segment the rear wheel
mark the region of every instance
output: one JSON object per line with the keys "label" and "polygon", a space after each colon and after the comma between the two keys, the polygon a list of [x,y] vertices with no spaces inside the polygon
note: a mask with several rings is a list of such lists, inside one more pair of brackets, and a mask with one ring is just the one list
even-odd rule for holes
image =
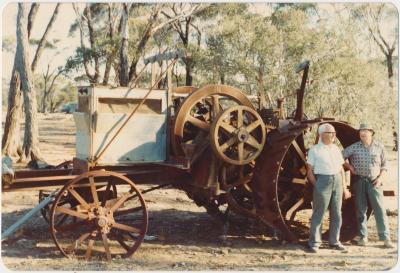
{"label": "rear wheel", "polygon": [[[148,225],[148,215],[145,202],[140,192],[132,181],[118,173],[105,171],[91,171],[78,176],[63,187],[56,197],[51,212],[50,224],[52,235],[56,245],[63,254],[68,257],[83,258],[88,259],[105,257],[109,260],[116,256],[129,257],[134,253],[143,241]],[[74,199],[78,204],[71,208],[64,206],[62,200],[66,197]],[[76,219],[75,221],[67,220],[57,224],[59,218]],[[83,195],[78,192],[84,190],[87,194]],[[113,188],[118,189],[118,193]]]}

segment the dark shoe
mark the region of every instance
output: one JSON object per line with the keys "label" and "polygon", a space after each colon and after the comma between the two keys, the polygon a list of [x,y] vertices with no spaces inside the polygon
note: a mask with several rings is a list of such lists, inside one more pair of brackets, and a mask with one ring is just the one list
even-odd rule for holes
{"label": "dark shoe", "polygon": [[339,251],[346,252],[347,252],[347,248],[342,245],[343,244],[339,244],[337,245],[330,245],[331,248]]}
{"label": "dark shoe", "polygon": [[307,248],[307,252],[312,253],[318,253],[319,249],[319,247],[312,247],[308,246]]}

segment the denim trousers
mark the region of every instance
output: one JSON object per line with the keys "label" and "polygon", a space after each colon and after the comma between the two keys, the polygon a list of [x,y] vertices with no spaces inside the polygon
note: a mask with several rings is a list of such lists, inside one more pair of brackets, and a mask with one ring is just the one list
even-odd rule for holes
{"label": "denim trousers", "polygon": [[380,240],[390,240],[390,234],[388,222],[386,212],[383,203],[383,186],[374,187],[371,179],[367,177],[360,176],[356,176],[355,182],[353,184],[353,191],[355,192],[355,196],[357,216],[359,231],[359,236],[362,238],[368,238],[367,222],[367,218],[368,200],[371,206],[375,217],[378,234]]}
{"label": "denim trousers", "polygon": [[340,230],[342,223],[341,209],[342,205],[343,190],[341,173],[334,175],[316,175],[317,180],[313,190],[313,210],[311,220],[310,236],[308,243],[310,247],[319,247],[321,243],[322,223],[324,215],[329,206],[329,214],[329,245],[336,245],[340,244],[339,238],[340,234]]}

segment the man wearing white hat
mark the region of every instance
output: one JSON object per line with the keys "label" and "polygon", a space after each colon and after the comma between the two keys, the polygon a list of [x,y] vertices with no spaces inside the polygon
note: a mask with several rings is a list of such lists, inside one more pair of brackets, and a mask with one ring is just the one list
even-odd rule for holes
{"label": "man wearing white hat", "polygon": [[343,152],[344,158],[349,159],[350,163],[345,164],[355,176],[356,180],[352,183],[355,194],[360,239],[357,241],[357,245],[364,246],[368,243],[367,222],[367,217],[368,201],[370,203],[375,216],[377,230],[378,230],[379,239],[384,241],[384,246],[391,249],[393,246],[390,239],[390,233],[385,209],[383,203],[383,194],[382,183],[384,175],[387,170],[386,152],[382,144],[373,139],[374,131],[368,124],[361,123],[359,129],[360,140],[346,148]]}
{"label": "man wearing white hat", "polygon": [[339,241],[340,230],[342,223],[341,209],[343,197],[348,198],[351,196],[346,186],[343,167],[344,160],[341,152],[338,146],[333,143],[336,137],[335,127],[328,123],[323,123],[318,129],[319,139],[319,143],[311,147],[308,153],[307,166],[307,177],[309,182],[314,186],[313,191],[313,211],[311,219],[310,236],[308,243],[310,252],[317,253],[321,243],[321,227],[324,215],[329,206],[330,211],[329,236],[329,245],[337,250],[346,251],[346,249]]}

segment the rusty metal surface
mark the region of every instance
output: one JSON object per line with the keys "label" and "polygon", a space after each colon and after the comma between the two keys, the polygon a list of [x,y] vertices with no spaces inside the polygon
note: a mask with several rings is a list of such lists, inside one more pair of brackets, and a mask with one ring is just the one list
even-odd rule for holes
{"label": "rusty metal surface", "polygon": [[[312,120],[305,122],[293,122],[286,126],[273,131],[268,135],[266,144],[263,151],[258,159],[255,167],[254,176],[252,183],[252,188],[258,217],[265,223],[279,230],[282,238],[292,241],[296,241],[298,237],[292,224],[293,217],[293,212],[303,209],[311,208],[311,195],[312,189],[306,182],[306,172],[300,173],[304,164],[304,155],[301,149],[296,149],[292,143],[312,127],[317,127],[324,120]],[[352,239],[357,234],[357,227],[355,220],[354,200],[352,198],[343,202],[342,212],[343,214],[343,222],[341,232],[341,240],[346,241]],[[345,123],[329,120],[329,121],[335,128],[337,132],[337,137],[341,144],[346,147],[358,140],[358,131]],[[283,177],[284,174],[289,177]],[[293,159],[297,157],[297,161]]]}
{"label": "rusty metal surface", "polygon": [[129,258],[141,244],[147,231],[148,221],[147,207],[142,195],[133,182],[121,174],[101,170],[87,172],[77,177],[65,185],[56,196],[51,212],[50,224],[52,237],[56,245],[63,255],[69,257],[90,259],[94,256],[104,257],[110,260],[117,255]]}
{"label": "rusty metal surface", "polygon": [[71,180],[76,178],[77,176],[90,170],[104,170],[116,172],[129,178],[134,180],[138,184],[145,184],[149,183],[154,184],[162,184],[172,182],[176,184],[182,183],[182,181],[188,180],[189,175],[185,169],[177,168],[172,165],[171,166],[160,164],[110,165],[101,165],[91,167],[89,163],[78,159],[79,160],[74,159],[74,168],[62,169],[30,170],[24,170],[16,171],[12,183],[2,185],[2,192],[17,191],[42,190],[49,190],[59,188],[63,186]]}

